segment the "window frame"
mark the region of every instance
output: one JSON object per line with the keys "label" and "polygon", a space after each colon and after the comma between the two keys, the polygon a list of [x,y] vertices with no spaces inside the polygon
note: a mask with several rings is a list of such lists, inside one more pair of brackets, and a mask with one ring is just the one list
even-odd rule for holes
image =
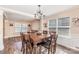
{"label": "window frame", "polygon": [[[15,31],[16,33],[25,32],[27,31],[27,28],[28,24],[26,24],[16,23],[15,26]],[[22,29],[25,27],[26,30]],[[19,29],[20,30],[17,29],[18,27]],[[17,26],[17,24],[18,24],[18,25]],[[24,31],[23,32],[23,30],[24,30]]]}
{"label": "window frame", "polygon": [[[71,37],[71,28],[70,30],[71,26],[71,17],[67,16],[69,17],[69,26],[59,26],[58,24],[58,20],[59,18],[54,19],[56,20],[56,32],[59,36],[66,37]],[[58,28],[69,28],[69,35],[63,35],[58,33]],[[54,20],[52,19],[51,18],[48,22],[48,28],[50,31],[49,27],[50,29],[49,22],[50,20]],[[59,17],[62,18],[67,18],[65,17]]]}

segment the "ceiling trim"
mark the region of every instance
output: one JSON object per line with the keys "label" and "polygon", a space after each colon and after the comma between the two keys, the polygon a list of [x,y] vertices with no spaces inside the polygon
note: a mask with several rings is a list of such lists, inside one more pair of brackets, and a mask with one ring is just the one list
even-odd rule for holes
{"label": "ceiling trim", "polygon": [[10,12],[18,14],[25,16],[27,16],[33,18],[35,16],[33,15],[28,13],[20,12],[22,11],[17,11],[12,9],[0,7],[1,10]]}

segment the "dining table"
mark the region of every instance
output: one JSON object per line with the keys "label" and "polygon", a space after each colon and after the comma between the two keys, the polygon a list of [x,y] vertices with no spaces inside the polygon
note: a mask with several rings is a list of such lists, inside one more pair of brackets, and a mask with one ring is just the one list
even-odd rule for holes
{"label": "dining table", "polygon": [[33,45],[34,49],[34,53],[36,54],[37,53],[36,48],[37,48],[37,44],[43,41],[44,40],[46,40],[44,39],[50,36],[51,35],[45,35],[41,34],[43,35],[38,35],[35,33],[29,33],[31,34],[26,34],[26,38],[30,38],[29,37],[32,39],[34,46]]}

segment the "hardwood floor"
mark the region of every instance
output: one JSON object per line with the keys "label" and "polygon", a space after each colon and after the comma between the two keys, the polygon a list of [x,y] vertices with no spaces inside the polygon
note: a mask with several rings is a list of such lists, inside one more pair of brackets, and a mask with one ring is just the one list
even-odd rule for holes
{"label": "hardwood floor", "polygon": [[5,54],[14,54],[14,51],[17,50],[15,46],[16,46],[15,42],[16,43],[20,41],[21,43],[21,41],[20,37],[16,37],[18,38],[14,38],[4,39],[4,50],[3,50]]}
{"label": "hardwood floor", "polygon": [[[18,36],[18,38],[14,38],[4,39],[4,50],[2,51],[0,51],[0,54],[22,54],[21,49],[21,40]],[[59,45],[57,45],[56,54],[79,54],[79,52],[78,52],[71,50],[68,49]],[[47,50],[46,49],[45,50],[43,46],[42,49],[42,54],[47,54]]]}

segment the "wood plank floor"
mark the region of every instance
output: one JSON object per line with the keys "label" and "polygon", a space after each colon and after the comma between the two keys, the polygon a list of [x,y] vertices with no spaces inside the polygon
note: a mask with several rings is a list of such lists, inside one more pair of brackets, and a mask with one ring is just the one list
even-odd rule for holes
{"label": "wood plank floor", "polygon": [[[21,45],[22,43],[20,38],[15,38],[17,39],[13,38],[10,38],[12,39],[5,39],[4,42],[4,50],[2,51],[0,51],[0,54],[22,54],[21,49]],[[71,50],[68,49],[61,46],[57,45],[56,54],[79,54],[79,52],[78,52]],[[43,47],[42,48],[42,54],[47,54],[47,50]]]}

